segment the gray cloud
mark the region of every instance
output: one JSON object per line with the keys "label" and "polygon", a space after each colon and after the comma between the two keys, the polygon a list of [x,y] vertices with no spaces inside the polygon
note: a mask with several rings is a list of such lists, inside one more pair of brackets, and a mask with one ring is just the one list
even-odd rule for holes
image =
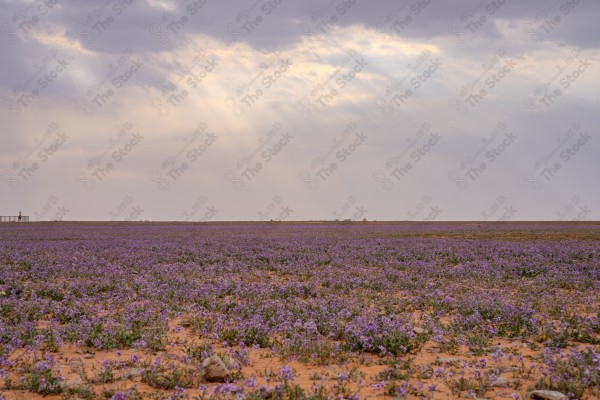
{"label": "gray cloud", "polygon": [[2,69],[0,76],[2,143],[0,150],[1,191],[5,215],[20,209],[38,219],[291,219],[598,219],[600,169],[594,159],[600,145],[594,128],[598,122],[599,29],[593,17],[600,12],[599,2],[549,2],[482,1],[299,1],[173,2],[116,0],[105,2],[0,2]]}

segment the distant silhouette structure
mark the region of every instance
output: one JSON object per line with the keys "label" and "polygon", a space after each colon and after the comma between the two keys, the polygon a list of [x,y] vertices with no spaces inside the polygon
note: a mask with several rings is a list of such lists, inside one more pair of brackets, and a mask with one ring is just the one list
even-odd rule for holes
{"label": "distant silhouette structure", "polygon": [[22,215],[20,211],[18,216],[4,216],[0,215],[0,223],[7,222],[29,222],[29,216],[23,215]]}

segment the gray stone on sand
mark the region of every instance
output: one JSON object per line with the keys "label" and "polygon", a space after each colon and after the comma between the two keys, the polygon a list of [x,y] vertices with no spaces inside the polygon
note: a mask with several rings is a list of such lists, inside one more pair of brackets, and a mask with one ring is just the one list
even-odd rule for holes
{"label": "gray stone on sand", "polygon": [[450,363],[448,364],[456,363],[461,361],[462,360],[456,357],[444,357],[437,360],[442,363]]}
{"label": "gray stone on sand", "polygon": [[491,383],[491,387],[495,387],[506,388],[512,381],[512,380],[502,377],[500,377]]}
{"label": "gray stone on sand", "polygon": [[81,358],[76,358],[74,359],[73,359],[66,361],[64,365],[68,367],[79,367],[83,366],[83,362]]}
{"label": "gray stone on sand", "polygon": [[229,355],[225,355],[224,357],[223,355],[223,361],[229,371],[238,371],[241,369],[241,365],[239,361],[234,358],[230,357]]}
{"label": "gray stone on sand", "polygon": [[210,382],[224,382],[226,379],[231,378],[231,373],[221,358],[215,355],[203,360],[202,367],[204,371],[203,375],[204,379]]}
{"label": "gray stone on sand", "polygon": [[122,379],[129,379],[138,377],[142,376],[145,370],[144,368],[131,368],[125,372],[121,375]]}
{"label": "gray stone on sand", "polygon": [[536,390],[532,392],[531,391],[530,395],[532,399],[551,400],[568,400],[568,396],[562,393],[557,391],[545,390]]}
{"label": "gray stone on sand", "polygon": [[74,389],[81,386],[85,384],[85,382],[79,377],[76,377],[66,380],[61,383],[61,387],[64,389]]}

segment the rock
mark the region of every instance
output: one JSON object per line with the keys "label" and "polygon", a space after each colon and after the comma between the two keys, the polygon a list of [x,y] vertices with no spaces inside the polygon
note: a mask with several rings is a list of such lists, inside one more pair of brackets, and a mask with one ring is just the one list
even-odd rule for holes
{"label": "rock", "polygon": [[568,400],[568,396],[562,393],[557,391],[543,390],[536,390],[532,392],[531,391],[530,395],[532,399],[553,400]]}
{"label": "rock", "polygon": [[461,361],[459,358],[455,357],[442,357],[444,358],[439,358],[438,361],[442,363],[456,363]]}
{"label": "rock", "polygon": [[79,358],[74,358],[76,359],[72,359],[66,362],[64,365],[68,367],[79,367],[83,366],[83,361]]}
{"label": "rock", "polygon": [[241,365],[239,361],[234,358],[233,358],[228,355],[223,356],[223,361],[227,368],[231,371],[237,371],[241,370]]}
{"label": "rock", "polygon": [[215,355],[203,360],[202,367],[204,371],[203,375],[204,379],[210,382],[225,382],[226,379],[231,378],[231,374],[229,370],[221,358]]}
{"label": "rock", "polygon": [[74,389],[81,386],[85,384],[85,383],[80,377],[76,377],[62,382],[61,385],[63,389]]}
{"label": "rock", "polygon": [[91,359],[95,357],[94,354],[88,353],[87,353],[82,356],[86,359]]}
{"label": "rock", "polygon": [[164,358],[168,359],[169,360],[177,360],[179,358],[176,354],[170,353],[166,353],[165,355],[164,353]]}
{"label": "rock", "polygon": [[462,398],[466,398],[476,400],[486,400],[485,398],[481,398],[476,395],[477,394],[471,393],[469,393],[464,395],[463,394]]}
{"label": "rock", "polygon": [[267,400],[273,398],[273,397],[275,390],[272,388],[264,386],[261,386],[261,387],[252,394],[256,396],[256,397],[263,400]]}
{"label": "rock", "polygon": [[145,370],[144,368],[131,368],[120,376],[123,379],[129,379],[137,377],[142,376]]}
{"label": "rock", "polygon": [[430,368],[425,368],[422,370],[421,371],[419,375],[419,378],[424,379],[431,379],[431,378],[433,375],[433,370],[429,367]]}
{"label": "rock", "polygon": [[491,383],[491,387],[496,387],[505,388],[513,381],[503,377],[500,377]]}
{"label": "rock", "polygon": [[425,333],[425,329],[424,329],[420,327],[413,327],[413,332],[416,334],[421,334]]}

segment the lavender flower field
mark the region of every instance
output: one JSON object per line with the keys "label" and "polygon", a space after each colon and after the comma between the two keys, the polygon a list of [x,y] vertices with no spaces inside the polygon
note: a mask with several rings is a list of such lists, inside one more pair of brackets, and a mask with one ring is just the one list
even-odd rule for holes
{"label": "lavender flower field", "polygon": [[0,224],[0,399],[274,399],[387,398],[414,399],[496,398],[501,399],[557,398],[600,399],[600,222],[554,223],[286,223],[57,223]]}

